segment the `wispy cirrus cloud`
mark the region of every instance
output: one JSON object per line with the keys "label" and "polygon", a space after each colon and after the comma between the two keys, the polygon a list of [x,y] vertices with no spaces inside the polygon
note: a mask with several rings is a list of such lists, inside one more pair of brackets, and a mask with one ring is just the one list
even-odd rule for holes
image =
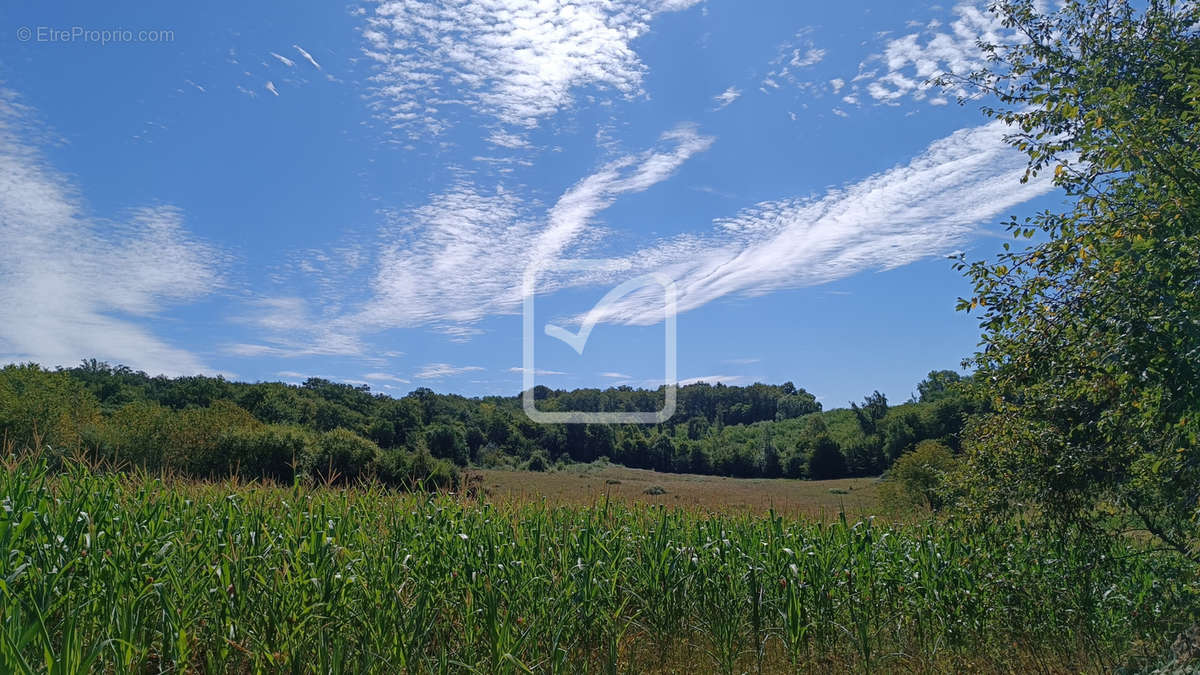
{"label": "wispy cirrus cloud", "polygon": [[784,83],[806,90],[814,84],[810,81],[806,81],[802,76],[802,71],[821,62],[828,53],[826,49],[818,47],[811,37],[814,31],[810,28],[801,29],[791,40],[779,45],[777,57],[770,62],[771,69],[760,84],[760,91],[767,93],[781,88]]}
{"label": "wispy cirrus cloud", "polygon": [[[1027,159],[1002,140],[1008,128],[999,122],[961,130],[931,144],[922,154],[907,163],[813,199],[787,199],[760,203],[718,222],[711,233],[674,237],[625,257],[632,270],[661,272],[676,281],[678,311],[684,312],[734,294],[750,296],[825,283],[863,271],[891,269],[952,250],[974,232],[974,227],[1017,205],[1054,189],[1047,178],[1020,183]],[[601,321],[639,325],[655,324],[662,319],[661,290],[649,288],[633,292],[604,308]]]}
{"label": "wispy cirrus cloud", "polygon": [[[595,220],[621,196],[641,192],[671,177],[688,159],[708,149],[715,140],[700,133],[694,125],[681,125],[663,134],[655,147],[611,160],[567,189],[548,210],[499,185],[488,192],[466,180],[430,197],[430,202],[408,211],[389,214],[390,223],[379,233],[377,250],[369,254],[356,246],[338,250],[354,253],[352,262],[337,263],[344,286],[346,269],[374,268],[365,284],[369,297],[352,304],[318,258],[342,262],[346,255],[305,255],[297,265],[305,281],[317,282],[320,292],[310,298],[291,296],[258,299],[240,320],[260,328],[261,342],[229,345],[225,351],[240,356],[368,355],[362,336],[387,329],[425,326],[456,341],[466,341],[483,332],[475,324],[489,316],[518,313],[523,299],[524,272],[531,265],[549,268],[564,254],[589,245],[598,245],[604,230]],[[539,285],[540,293],[582,283],[580,279],[551,275]]]}
{"label": "wispy cirrus cloud", "polygon": [[731,86],[720,94],[714,97],[714,99],[717,103],[716,110],[720,110],[734,103],[743,93],[735,87]]}
{"label": "wispy cirrus cloud", "polygon": [[630,44],[648,31],[656,14],[681,10],[696,4],[699,0],[581,0],[569,3],[548,3],[535,0],[483,0],[471,3],[451,1],[381,0],[365,13],[364,51],[377,65],[373,94],[380,115],[390,123],[417,135],[444,130],[449,122],[451,110],[466,109],[467,114],[488,116],[513,127],[529,129],[545,118],[572,105],[577,90],[588,87],[615,92],[619,96],[632,97],[640,94],[645,68]]}
{"label": "wispy cirrus cloud", "polygon": [[319,70],[322,70],[322,67],[308,51],[296,44],[292,46],[300,55],[314,67]]}
{"label": "wispy cirrus cloud", "polygon": [[456,366],[445,363],[431,363],[423,366],[413,377],[417,379],[437,379],[464,374],[470,372],[483,371],[484,368],[477,366]]}
{"label": "wispy cirrus cloud", "polygon": [[362,377],[367,380],[372,381],[392,382],[402,384],[409,384],[410,380],[386,373],[374,372],[365,374]]}
{"label": "wispy cirrus cloud", "polygon": [[85,213],[76,187],[54,169],[28,138],[38,133],[27,121],[26,110],[11,91],[0,91],[0,360],[32,360],[47,365],[71,365],[88,356],[123,363],[148,372],[175,375],[215,372],[194,354],[169,344],[153,333],[148,323],[169,306],[199,299],[219,289],[226,255],[194,237],[185,229],[182,212],[167,205],[132,209],[119,220],[105,220]]}
{"label": "wispy cirrus cloud", "polygon": [[[911,161],[815,198],[789,198],[762,202],[715,222],[712,230],[680,234],[614,257],[608,269],[548,277],[536,291],[546,293],[569,287],[614,284],[639,273],[658,272],[676,280],[678,311],[685,312],[732,295],[752,296],[825,283],[864,271],[890,269],[956,249],[974,232],[977,225],[1053,188],[1045,179],[1020,184],[1026,158],[1003,142],[1007,127],[996,122],[959,131],[936,141]],[[315,339],[320,349],[362,352],[360,336],[372,331],[424,325],[460,337],[479,332],[474,324],[489,316],[516,313],[524,296],[520,280],[529,264],[552,269],[554,261],[587,245],[600,246],[596,216],[623,194],[643,190],[669,177],[689,158],[713,142],[687,126],[664,135],[662,147],[613,160],[568,189],[544,215],[533,214],[522,200],[502,189],[487,195],[467,183],[435,196],[430,203],[400,218],[382,237],[388,242],[380,252],[371,286],[372,298],[359,308],[318,323],[326,333]],[[601,322],[646,325],[662,320],[661,290],[649,288],[635,291],[607,306],[599,316]],[[287,320],[262,311],[260,325],[290,334],[313,319],[294,307],[283,312]]]}
{"label": "wispy cirrus cloud", "polygon": [[[561,371],[538,369],[533,369],[533,374],[540,376],[548,376],[567,375],[568,373]],[[508,372],[515,373],[525,373],[528,369],[519,366],[509,368]]]}
{"label": "wispy cirrus cloud", "polygon": [[657,148],[616,158],[568,189],[547,212],[536,213],[521,196],[500,188],[487,194],[466,182],[433,197],[429,203],[397,218],[394,224],[383,236],[387,242],[379,253],[378,270],[372,283],[373,297],[354,318],[353,324],[382,328],[434,324],[446,332],[471,331],[471,325],[487,316],[518,312],[523,296],[522,282],[526,268],[533,263],[547,267],[571,247],[594,241],[596,217],[622,195],[640,192],[672,176],[685,161],[710,147],[714,140],[690,126],[680,126],[663,135]]}
{"label": "wispy cirrus cloud", "polygon": [[728,385],[735,385],[749,380],[748,376],[740,375],[709,375],[689,378],[678,381],[678,386],[684,386],[701,383],[715,384],[720,383]]}

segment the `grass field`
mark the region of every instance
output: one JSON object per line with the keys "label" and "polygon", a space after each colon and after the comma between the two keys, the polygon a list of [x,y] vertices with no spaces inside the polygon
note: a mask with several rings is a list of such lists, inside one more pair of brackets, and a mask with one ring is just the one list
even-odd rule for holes
{"label": "grass field", "polygon": [[[843,509],[852,518],[884,514],[879,498],[878,478],[867,478],[809,481],[778,479],[742,479],[705,475],[664,473],[604,463],[571,465],[557,471],[535,472],[488,470],[472,472],[480,476],[480,484],[489,500],[501,502],[525,502],[545,500],[547,504],[587,506],[601,504],[607,499],[630,505],[661,505],[684,508],[695,511],[732,514],[743,513],[764,515],[771,510],[784,516],[804,516],[826,519],[836,518]],[[664,492],[656,495],[656,486]]]}
{"label": "grass field", "polygon": [[159,479],[94,474],[79,466],[51,476],[40,463],[12,462],[0,476],[0,672],[321,672],[553,672],[1057,672],[1100,671],[1154,661],[1185,616],[1184,572],[1168,557],[1113,540],[1079,541],[1010,522],[975,528],[955,521],[888,524],[838,519],[830,523],[771,514],[704,515],[692,509],[648,508],[619,501],[596,507],[512,500],[493,503],[447,495],[394,494],[371,488],[343,490],[185,483],[164,485]]}

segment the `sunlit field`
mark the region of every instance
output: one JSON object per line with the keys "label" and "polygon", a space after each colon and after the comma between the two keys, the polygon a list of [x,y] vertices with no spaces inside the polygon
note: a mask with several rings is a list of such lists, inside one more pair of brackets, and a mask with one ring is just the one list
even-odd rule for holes
{"label": "sunlit field", "polygon": [[399,494],[368,487],[345,489],[190,483],[166,484],[155,478],[100,475],[78,466],[53,476],[35,461],[14,461],[1,473],[0,561],[3,671],[8,672],[430,672],[766,672],[871,670],[932,672],[1105,670],[1158,657],[1164,635],[1175,629],[1181,589],[1165,580],[1182,578],[1168,559],[1116,540],[1069,541],[1045,531],[1002,522],[974,529],[959,521],[894,524],[838,518],[828,524],[774,514],[706,516],[693,510],[602,501],[593,506],[559,506],[527,501],[492,505],[467,496]]}
{"label": "sunlit field", "polygon": [[881,502],[878,477],[827,480],[745,479],[708,475],[665,473],[605,463],[568,465],[556,471],[543,472],[486,470],[468,472],[468,480],[477,480],[478,488],[492,502],[545,502],[551,505],[591,506],[608,501],[634,505],[661,505],[670,508],[678,507],[699,513],[766,515],[770,511],[782,516],[804,516],[828,521],[836,519],[842,511],[850,517],[893,516],[892,510]]}

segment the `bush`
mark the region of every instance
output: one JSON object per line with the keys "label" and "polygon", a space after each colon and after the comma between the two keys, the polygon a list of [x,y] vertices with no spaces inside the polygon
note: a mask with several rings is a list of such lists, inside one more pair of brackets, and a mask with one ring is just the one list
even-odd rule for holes
{"label": "bush", "polygon": [[318,436],[315,445],[315,450],[306,469],[310,474],[330,481],[351,480],[363,474],[369,469],[377,465],[381,454],[379,447],[373,442],[346,429],[338,428],[323,433]]}
{"label": "bush", "polygon": [[10,365],[0,368],[0,435],[17,450],[28,449],[42,451],[47,445],[59,450],[80,450],[83,446],[81,432],[100,423],[100,409],[97,400],[81,383],[64,373],[45,370],[34,364]]}
{"label": "bush", "polygon": [[957,461],[951,450],[944,444],[935,440],[926,440],[917,444],[912,451],[901,456],[893,465],[886,475],[883,493],[885,501],[899,507],[926,507],[934,511],[940,510],[945,503],[945,477],[957,467]]}
{"label": "bush", "polygon": [[291,483],[295,476],[295,468],[311,466],[317,452],[313,435],[301,428],[288,425],[268,425],[260,428],[235,428],[220,437],[209,475],[217,477],[234,474],[247,479],[267,479]]}
{"label": "bush", "polygon": [[251,432],[264,426],[243,409],[227,401],[218,401],[207,407],[176,410],[151,402],[138,401],[122,406],[103,423],[86,431],[84,436],[87,446],[100,458],[120,465],[129,464],[153,470],[165,469],[179,471],[194,477],[228,476],[231,472],[237,455],[230,455],[231,450],[222,447],[225,437],[232,433]]}
{"label": "bush", "polygon": [[531,454],[530,458],[528,459],[523,468],[529,471],[543,472],[549,469],[551,464],[548,456],[543,450],[538,450]]}

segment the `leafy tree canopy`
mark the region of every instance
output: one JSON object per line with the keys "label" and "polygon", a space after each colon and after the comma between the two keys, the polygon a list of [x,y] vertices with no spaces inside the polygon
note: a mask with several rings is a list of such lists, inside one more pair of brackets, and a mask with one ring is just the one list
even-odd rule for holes
{"label": "leafy tree canopy", "polygon": [[1200,208],[1200,10],[1194,2],[1082,0],[1046,13],[1033,0],[1004,0],[991,8],[1021,38],[1009,44],[983,44],[989,67],[960,79],[999,103],[984,112],[1011,125],[1010,143],[1029,156],[1027,179],[1049,171],[1071,207],[1008,223],[1012,233],[1037,243],[1005,249],[995,260],[959,264],[974,284],[973,296],[960,301],[960,309],[979,312],[984,333],[976,379],[994,410],[974,423],[967,442],[972,468],[967,480],[972,504],[980,509],[1033,502],[1058,518],[1126,527],[1102,515],[1113,510],[1198,561],[1200,484]]}

